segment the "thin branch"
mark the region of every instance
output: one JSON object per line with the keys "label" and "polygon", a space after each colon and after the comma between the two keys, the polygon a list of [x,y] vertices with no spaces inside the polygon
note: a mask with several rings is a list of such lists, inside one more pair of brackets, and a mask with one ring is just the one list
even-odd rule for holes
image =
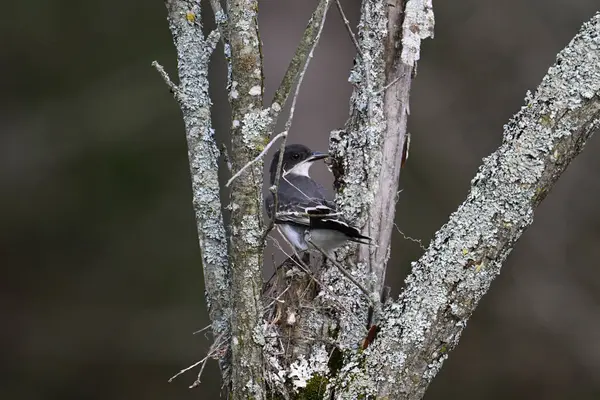
{"label": "thin branch", "polygon": [[193,332],[193,335],[195,335],[203,332],[211,328],[211,325],[209,325],[205,326],[205,327]]}
{"label": "thin branch", "polygon": [[223,335],[219,335],[211,346],[207,354],[204,358],[197,362],[181,370],[167,381],[170,383],[179,376],[201,364],[201,368],[195,381],[189,388],[193,388],[197,386],[201,383],[200,379],[206,364],[207,360],[214,357],[219,351],[222,346],[227,346],[223,339]]}
{"label": "thin branch", "polygon": [[221,38],[226,45],[228,42],[227,19],[228,21],[227,15],[224,11],[221,5],[220,0],[210,0],[210,4],[214,14],[215,22],[219,31],[221,35]]}
{"label": "thin branch", "polygon": [[350,25],[350,23],[346,16],[344,12],[341,4],[339,0],[335,0],[336,2],[337,8],[342,18],[347,31],[354,45],[359,56],[362,58],[363,56],[360,46],[352,29]]}
{"label": "thin branch", "polygon": [[[258,400],[265,400],[264,360],[262,351],[264,341],[262,323],[263,312],[262,301],[262,274],[264,242],[259,242],[264,225],[260,209],[262,201],[263,163],[258,161],[242,172],[241,178],[232,181],[229,206],[231,218],[229,256],[232,273],[232,285],[229,293],[232,304],[231,324],[232,372],[229,395],[232,400],[252,398]],[[263,64],[258,23],[258,0],[227,0],[226,5],[228,16],[229,62],[230,69],[229,84],[229,100],[231,108],[231,155],[232,170],[239,171],[260,154],[270,134],[266,128],[270,121],[267,111],[263,111]]]}
{"label": "thin branch", "polygon": [[349,280],[357,287],[362,291],[370,302],[374,305],[377,305],[373,298],[373,294],[370,292],[359,282],[340,264],[335,260],[335,258],[330,256],[326,251],[309,239],[308,242],[313,246],[320,252]]}
{"label": "thin branch", "polygon": [[396,229],[402,236],[405,240],[408,240],[418,244],[419,248],[423,250],[424,251],[428,250],[427,249],[423,244],[421,239],[417,239],[407,235],[400,229],[396,223],[394,223],[394,225]]}
{"label": "thin branch", "polygon": [[389,83],[379,90],[375,92],[375,94],[379,94],[384,92],[394,85],[403,78],[405,77],[405,74],[400,74],[402,75],[399,75],[395,78]]}
{"label": "thin branch", "polygon": [[151,65],[156,69],[174,96],[177,101],[179,102],[182,100],[181,91],[179,87],[171,80],[168,74],[165,70],[163,66],[156,61],[153,61]]}
{"label": "thin branch", "polygon": [[279,113],[284,106],[295,82],[300,76],[302,70],[305,70],[308,63],[317,44],[325,21],[325,17],[330,5],[330,0],[320,0],[305,30],[302,38],[288,67],[280,85],[273,98],[271,107],[273,119],[276,122]]}
{"label": "thin branch", "polygon": [[237,178],[248,168],[262,159],[274,143],[278,140],[283,137],[287,137],[287,131],[285,131],[280,133],[272,139],[258,156],[245,165],[235,174],[228,181],[225,186],[229,187],[233,181]]}
{"label": "thin branch", "polygon": [[227,349],[230,332],[230,320],[231,310],[229,294],[231,285],[227,253],[228,249],[221,207],[218,168],[219,153],[214,137],[211,122],[211,102],[209,94],[208,67],[212,53],[218,41],[219,35],[214,31],[205,37],[202,29],[201,0],[165,0],[169,26],[177,52],[178,73],[180,81],[178,86],[173,83],[164,70],[157,62],[153,64],[175,96],[182,112],[187,142],[192,188],[192,197],[203,268],[207,301],[209,305],[209,314],[212,324],[213,338],[223,337],[226,344],[219,361],[224,379],[228,380],[230,365],[229,353]]}
{"label": "thin branch", "polygon": [[201,364],[205,363],[210,357],[208,355],[204,357],[204,358],[197,362],[181,370],[169,379],[168,382],[170,383],[179,376],[192,369]]}

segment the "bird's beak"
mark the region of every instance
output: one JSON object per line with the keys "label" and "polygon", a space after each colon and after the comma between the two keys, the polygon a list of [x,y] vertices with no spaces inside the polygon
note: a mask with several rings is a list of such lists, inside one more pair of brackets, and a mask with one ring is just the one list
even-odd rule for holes
{"label": "bird's beak", "polygon": [[312,162],[327,158],[329,156],[328,153],[316,152],[318,151],[314,152],[305,160],[305,162],[309,162],[312,163]]}

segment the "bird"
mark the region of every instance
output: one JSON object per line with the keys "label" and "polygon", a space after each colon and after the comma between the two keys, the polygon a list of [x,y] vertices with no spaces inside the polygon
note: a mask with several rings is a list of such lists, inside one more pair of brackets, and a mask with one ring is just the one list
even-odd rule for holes
{"label": "bird", "polygon": [[[329,200],[325,188],[310,177],[309,172],[312,165],[317,161],[322,160],[328,157],[327,153],[313,151],[304,145],[298,144],[291,144],[284,147],[282,167],[277,193],[277,211],[273,213],[273,208],[275,201],[273,193],[265,198],[265,206],[269,217],[298,253],[311,249],[315,249],[326,252],[330,259],[333,251],[348,241],[364,244],[370,244],[371,238],[362,234],[359,229],[345,220],[333,202]],[[270,180],[271,186],[275,185],[280,154],[279,150],[273,156],[270,166]]]}

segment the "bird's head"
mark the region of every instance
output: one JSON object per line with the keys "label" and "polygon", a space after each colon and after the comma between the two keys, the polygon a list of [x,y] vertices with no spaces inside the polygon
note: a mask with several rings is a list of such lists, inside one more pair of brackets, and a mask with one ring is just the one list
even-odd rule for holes
{"label": "bird's head", "polygon": [[[284,175],[291,174],[305,176],[309,176],[309,170],[314,162],[328,157],[328,153],[315,152],[303,145],[299,144],[292,144],[286,146],[284,150],[282,167],[283,169],[282,176]],[[270,167],[270,172],[271,184],[274,184],[280,153],[278,150],[274,155]]]}

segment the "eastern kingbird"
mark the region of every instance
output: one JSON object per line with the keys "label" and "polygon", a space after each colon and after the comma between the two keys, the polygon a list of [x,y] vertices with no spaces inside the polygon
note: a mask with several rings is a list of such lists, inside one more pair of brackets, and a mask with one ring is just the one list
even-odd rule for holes
{"label": "eastern kingbird", "polygon": [[[314,162],[329,157],[326,153],[314,152],[305,146],[299,144],[287,145],[283,155],[282,171],[277,192],[277,211],[273,217],[274,194],[266,197],[265,204],[268,215],[280,229],[282,233],[298,252],[304,251],[309,248],[309,241],[329,253],[347,241],[351,241],[364,244],[369,244],[370,238],[361,234],[358,228],[349,225],[337,210],[335,203],[326,199],[326,192],[322,185],[310,178],[309,171]],[[270,167],[270,183],[274,186],[276,177],[280,151],[274,154]]]}

